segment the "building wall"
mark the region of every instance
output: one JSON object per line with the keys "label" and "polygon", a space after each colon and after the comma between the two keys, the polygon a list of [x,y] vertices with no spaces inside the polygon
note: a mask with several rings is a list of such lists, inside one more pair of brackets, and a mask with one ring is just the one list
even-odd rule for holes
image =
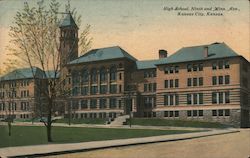
{"label": "building wall", "polygon": [[[180,64],[163,65],[159,66],[157,70],[157,90],[156,94],[157,102],[157,107],[152,111],[156,112],[155,116],[164,117],[164,111],[179,111],[178,117],[172,117],[178,119],[189,119],[209,121],[217,121],[221,122],[234,124],[239,125],[240,121],[241,97],[241,86],[240,88],[242,78],[240,64],[240,58],[223,58],[225,59],[210,60],[199,62],[180,63]],[[201,103],[194,104],[194,101],[190,104],[187,103],[187,95],[190,94],[193,101],[193,96],[200,93],[204,94],[203,95],[203,102]],[[169,95],[178,96],[178,105],[167,105],[164,101],[164,95]],[[214,62],[219,62],[221,61],[228,61],[230,65],[230,68],[226,69],[225,68],[213,70],[212,66]],[[218,93],[223,92],[223,96],[224,98],[222,103],[212,103],[212,92]],[[187,64],[199,64],[201,63],[203,64],[203,69],[201,72],[200,70],[188,72],[187,69]],[[169,88],[165,88],[165,80],[174,80],[179,79],[179,83],[178,87]],[[212,116],[212,110],[229,110],[229,116]],[[170,66],[179,66],[179,73],[171,73],[165,74],[164,69]],[[203,110],[203,116],[187,117],[188,111],[192,111],[194,110]],[[199,78],[203,76],[203,85],[196,84],[198,85],[193,87],[193,78]],[[229,98],[230,102],[228,104],[225,100],[225,92],[229,92]],[[225,78],[226,74],[230,76],[230,80],[229,84],[225,84]],[[218,84],[218,77],[223,75],[223,84]],[[217,84],[213,85],[212,77],[217,76]],[[192,78],[192,85],[188,87],[188,78]],[[219,101],[219,94],[217,94],[217,101]],[[171,119],[173,118],[165,117]]]}
{"label": "building wall", "polygon": [[[20,80],[2,81],[0,83],[1,84],[0,89],[0,93],[4,93],[4,97],[0,97],[0,116],[1,118],[5,118],[10,115],[11,115],[15,118],[24,118],[24,119],[28,118],[32,118],[33,114],[34,114],[35,94],[35,83],[33,79],[24,79]],[[17,94],[12,96],[12,92]]]}

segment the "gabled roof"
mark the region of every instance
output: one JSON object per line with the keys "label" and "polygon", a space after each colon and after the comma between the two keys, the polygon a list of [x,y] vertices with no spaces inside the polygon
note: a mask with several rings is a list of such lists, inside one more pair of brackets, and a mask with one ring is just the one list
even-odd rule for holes
{"label": "gabled roof", "polygon": [[67,27],[71,26],[76,27],[78,28],[71,14],[71,13],[67,14],[66,16],[62,21],[59,26],[60,28],[63,27]]}
{"label": "gabled roof", "polygon": [[[13,70],[13,71],[6,74],[0,77],[0,81],[14,80],[21,79],[28,79],[33,78],[33,74],[34,72],[35,77],[39,78],[43,78],[43,75],[42,70],[36,67],[31,68],[24,68]],[[32,68],[33,69],[33,73],[32,70]]]}
{"label": "gabled roof", "polygon": [[140,70],[145,69],[149,69],[156,68],[156,64],[158,64],[163,62],[168,58],[160,58],[162,59],[148,60],[136,61],[137,69]]}
{"label": "gabled roof", "polygon": [[69,63],[69,64],[86,63],[86,62],[101,61],[111,59],[126,58],[133,61],[137,61],[137,59],[132,56],[124,50],[118,46],[114,46],[112,47],[108,47],[104,48],[96,49],[91,50],[77,59],[74,60]]}
{"label": "gabled roof", "polygon": [[[212,59],[227,57],[239,56],[237,53],[230,48],[224,43],[212,43],[214,44],[197,46],[188,47],[184,47],[179,50],[175,53],[167,58],[163,61],[158,64],[166,64],[182,62],[193,61],[205,60]],[[208,47],[208,57],[205,57],[204,54],[204,48],[207,47]]]}

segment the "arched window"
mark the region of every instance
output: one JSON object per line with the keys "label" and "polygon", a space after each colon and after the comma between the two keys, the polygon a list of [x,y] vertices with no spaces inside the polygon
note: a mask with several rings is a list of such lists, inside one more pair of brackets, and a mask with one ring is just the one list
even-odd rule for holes
{"label": "arched window", "polygon": [[100,70],[100,80],[102,81],[106,81],[107,79],[107,75],[105,67],[102,67]]}
{"label": "arched window", "polygon": [[89,78],[88,70],[84,69],[82,72],[82,82],[85,82],[83,83],[88,82]]}
{"label": "arched window", "polygon": [[93,82],[97,82],[97,71],[94,67],[91,71],[91,81]]}
{"label": "arched window", "polygon": [[112,66],[110,69],[110,80],[116,80],[117,72],[117,70],[115,66]]}

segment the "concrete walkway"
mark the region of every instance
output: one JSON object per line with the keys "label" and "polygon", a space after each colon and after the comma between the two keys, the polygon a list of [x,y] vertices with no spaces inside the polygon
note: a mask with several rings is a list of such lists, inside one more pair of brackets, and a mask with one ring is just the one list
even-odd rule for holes
{"label": "concrete walkway", "polygon": [[205,137],[209,136],[225,134],[230,133],[239,132],[238,130],[234,129],[229,129],[225,130],[215,130],[204,132],[191,133],[181,134],[169,135],[157,136],[140,138],[124,139],[116,140],[96,141],[90,142],[76,143],[60,144],[38,145],[29,146],[15,147],[0,148],[0,156],[3,157],[24,156],[22,157],[29,156],[35,157],[61,154],[92,150],[99,149],[109,148],[114,147],[118,147],[132,145],[143,144],[161,142],[175,141]]}

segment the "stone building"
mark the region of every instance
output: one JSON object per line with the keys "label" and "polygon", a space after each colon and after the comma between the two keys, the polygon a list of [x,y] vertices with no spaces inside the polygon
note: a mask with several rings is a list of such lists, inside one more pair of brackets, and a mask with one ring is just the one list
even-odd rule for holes
{"label": "stone building", "polygon": [[[169,56],[167,50],[159,50],[159,59],[151,60],[138,60],[123,49],[118,46],[96,49],[91,50],[78,58],[78,28],[70,14],[65,17],[65,18],[60,26],[61,32],[60,42],[61,64],[60,83],[62,80],[65,86],[71,90],[71,95],[67,98],[64,116],[68,118],[69,114],[74,118],[103,118],[116,117],[122,115],[127,115],[132,113],[133,117],[157,117],[167,119],[196,120],[227,123],[243,127],[250,127],[250,82],[248,81],[250,77],[250,64],[245,58],[239,55],[224,43],[215,43],[198,46],[184,47]],[[21,83],[29,78],[28,76],[21,78],[7,78],[11,73],[2,77],[0,83],[0,94],[7,89],[13,87],[11,83],[15,80]],[[29,86],[24,89],[29,89],[29,97],[32,101],[27,105],[35,105],[36,100],[34,80],[29,80]],[[21,108],[15,112],[20,114],[20,118],[26,118],[28,113],[21,110]],[[16,98],[17,104],[24,107],[23,98]],[[0,104],[0,117],[5,114],[1,110],[2,104]],[[21,89],[15,93],[23,93]],[[33,112],[30,107],[29,115]]]}

